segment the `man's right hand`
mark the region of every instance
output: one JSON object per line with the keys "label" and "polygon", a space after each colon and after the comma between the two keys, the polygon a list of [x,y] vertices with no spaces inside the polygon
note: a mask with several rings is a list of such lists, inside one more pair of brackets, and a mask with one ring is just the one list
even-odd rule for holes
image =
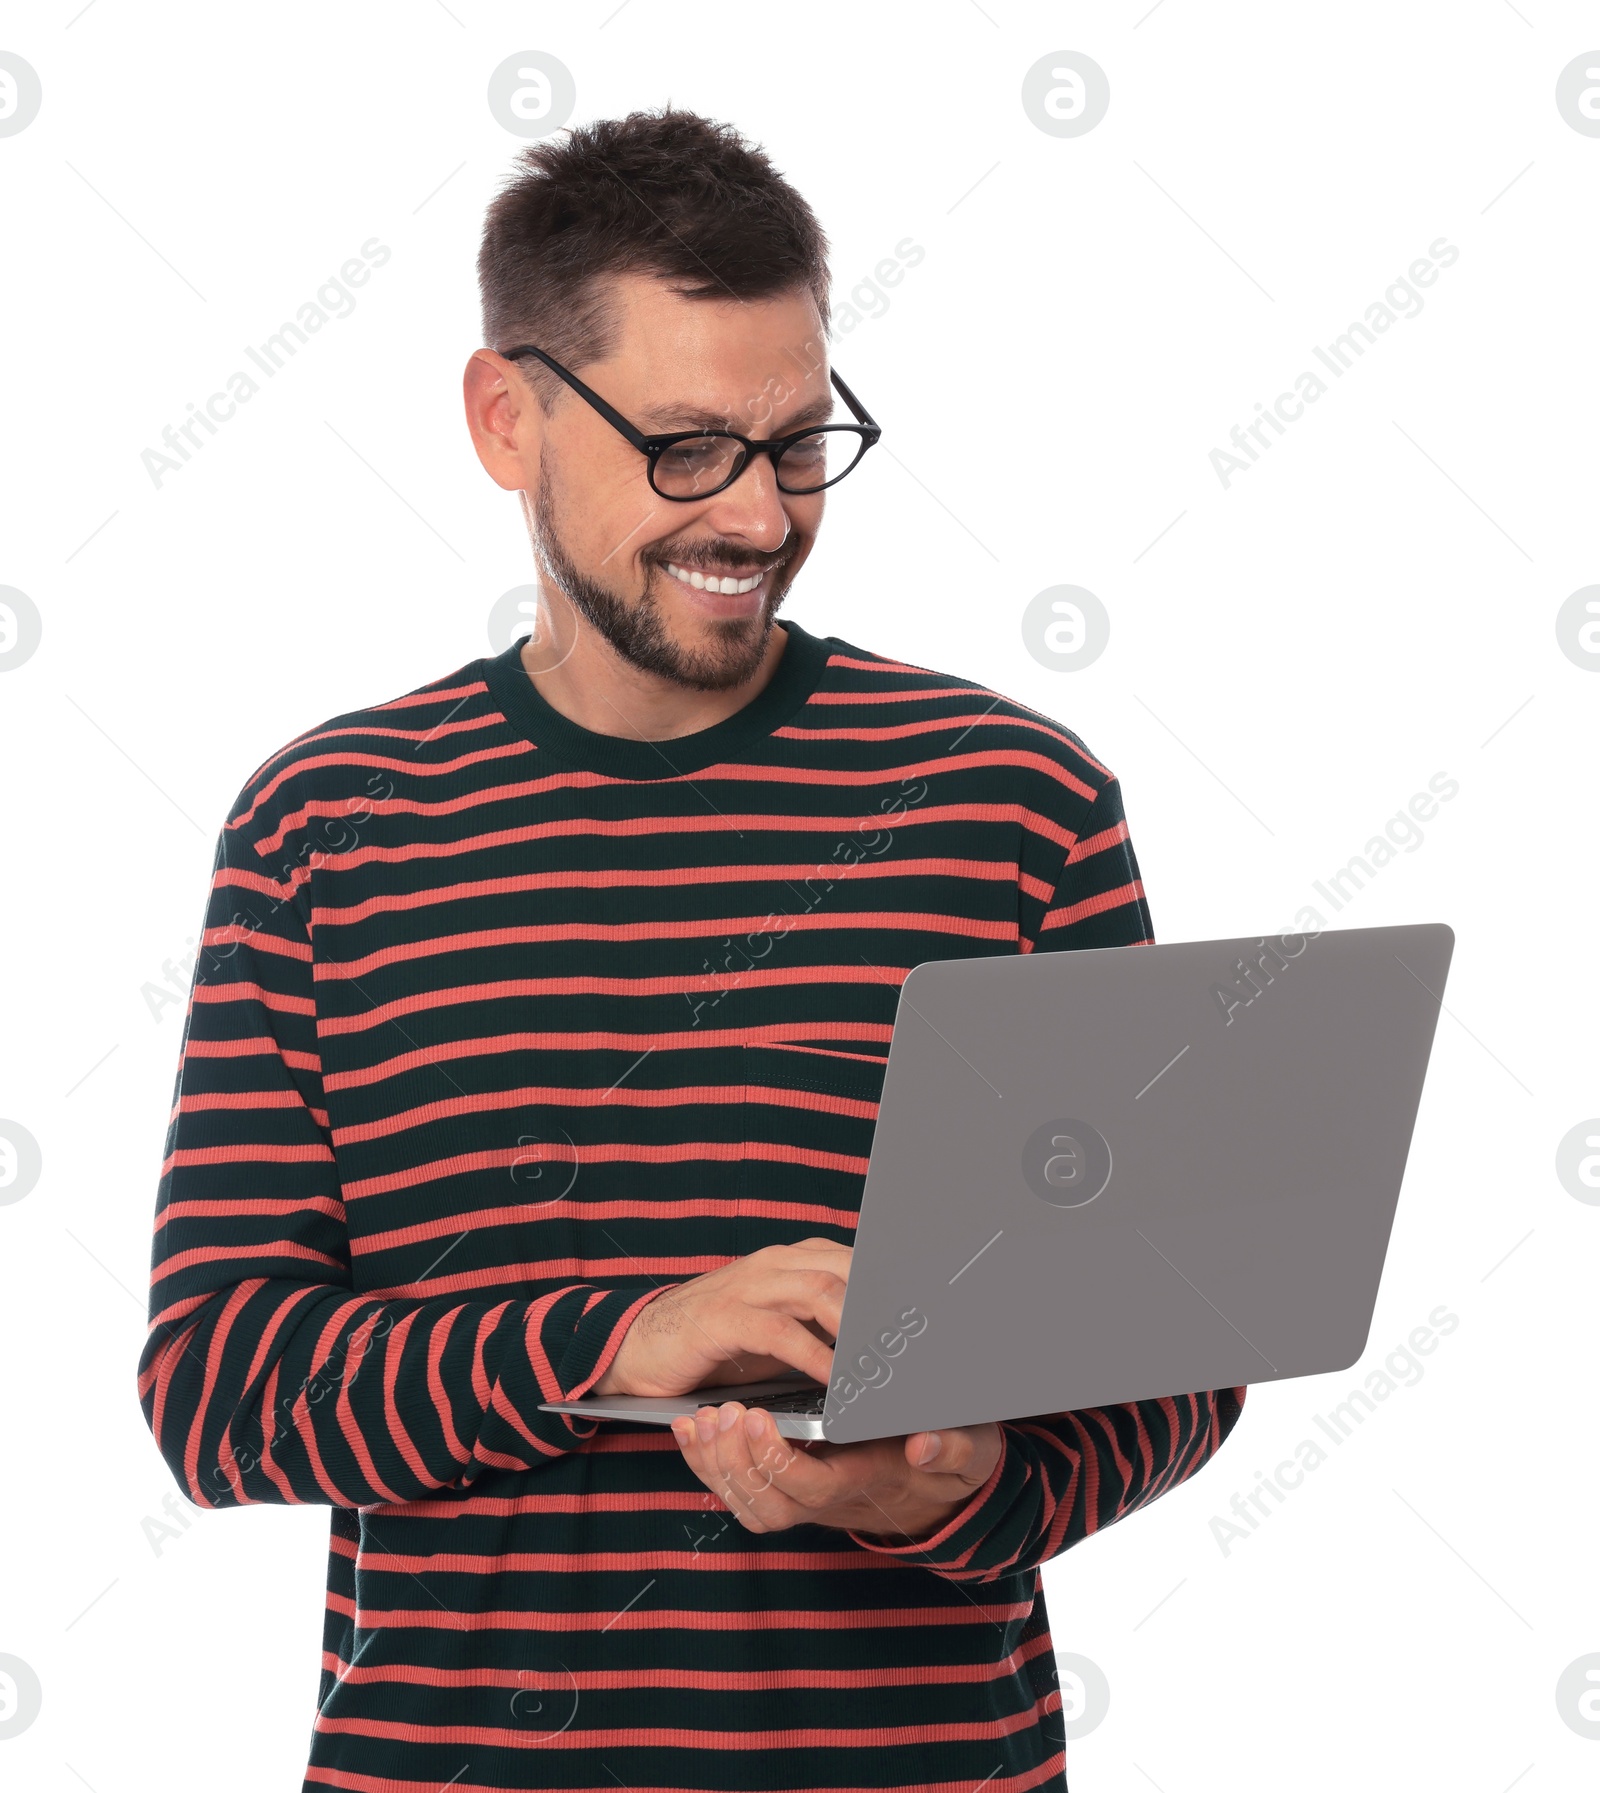
{"label": "man's right hand", "polygon": [[757,1382],[797,1372],[826,1386],[831,1374],[831,1340],[836,1340],[852,1248],[823,1238],[809,1238],[792,1245],[768,1246],[670,1289],[641,1309],[591,1394],[677,1396],[708,1386]]}

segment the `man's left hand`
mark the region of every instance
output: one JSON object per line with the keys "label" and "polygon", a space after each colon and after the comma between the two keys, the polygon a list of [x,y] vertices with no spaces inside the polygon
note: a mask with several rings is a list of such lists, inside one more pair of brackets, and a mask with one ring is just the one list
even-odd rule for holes
{"label": "man's left hand", "polygon": [[781,1437],[767,1412],[728,1401],[673,1422],[672,1431],[689,1466],[749,1532],[781,1531],[798,1524],[818,1524],[878,1537],[889,1546],[935,1535],[990,1477],[1001,1454],[1003,1440],[998,1424],[989,1424],[851,1444],[805,1443]]}

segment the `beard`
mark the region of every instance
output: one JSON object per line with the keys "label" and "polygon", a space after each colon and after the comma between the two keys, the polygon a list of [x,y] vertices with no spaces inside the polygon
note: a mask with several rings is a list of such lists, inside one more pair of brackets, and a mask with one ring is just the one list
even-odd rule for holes
{"label": "beard", "polygon": [[[546,577],[619,656],[640,669],[692,690],[709,691],[739,686],[753,677],[765,657],[774,621],[790,587],[783,573],[795,556],[793,547],[769,565],[777,565],[760,614],[754,618],[715,620],[709,624],[710,644],[688,649],[675,640],[648,581],[637,599],[620,597],[580,571],[565,548],[554,520],[554,493],[547,459],[542,466],[533,505],[537,549]],[[660,565],[662,578],[669,578],[663,556],[646,558],[646,566]],[[696,564],[703,567],[703,549],[693,550]]]}

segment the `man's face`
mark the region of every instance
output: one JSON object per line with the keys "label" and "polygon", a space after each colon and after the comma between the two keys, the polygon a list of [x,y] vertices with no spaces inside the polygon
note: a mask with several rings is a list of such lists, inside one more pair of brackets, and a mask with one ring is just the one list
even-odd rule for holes
{"label": "man's face", "polygon": [[[814,542],[826,496],[779,493],[770,457],[754,457],[731,487],[702,500],[681,503],[662,497],[649,485],[647,461],[593,408],[568,388],[549,418],[522,415],[518,430],[544,577],[621,656],[649,673],[703,691],[742,684],[756,672],[765,653],[774,617]],[[654,277],[637,275],[618,280],[619,346],[609,359],[571,370],[647,435],[694,428],[729,428],[759,440],[830,419],[833,403],[818,312],[806,293],[759,301],[686,300]]]}

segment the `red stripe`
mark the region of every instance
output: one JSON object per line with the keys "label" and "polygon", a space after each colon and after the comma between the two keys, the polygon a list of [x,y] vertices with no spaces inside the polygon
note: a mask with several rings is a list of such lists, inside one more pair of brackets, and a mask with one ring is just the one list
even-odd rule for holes
{"label": "red stripe", "polygon": [[[470,1455],[455,1429],[450,1399],[443,1385],[440,1368],[443,1353],[460,1310],[450,1310],[428,1333],[427,1370],[429,1393],[450,1454],[456,1461],[466,1464],[470,1459]],[[480,1409],[483,1402],[480,1394]]]}
{"label": "red stripe", "polygon": [[314,955],[309,942],[299,942],[271,934],[262,929],[246,927],[235,922],[216,928],[206,928],[202,935],[202,948],[242,943],[269,954],[297,959],[309,963]]}
{"label": "red stripe", "polygon": [[974,938],[1015,940],[1018,931],[1015,919],[994,920],[916,911],[840,911],[832,913],[750,915],[623,923],[568,922],[481,930],[409,942],[346,961],[323,961],[313,968],[318,979],[357,978],[379,967],[455,951],[574,940],[602,940],[626,943],[662,939],[694,939],[736,934],[748,935],[769,934],[779,938],[796,929],[858,929],[901,930]]}
{"label": "red stripe", "polygon": [[283,1108],[305,1109],[304,1099],[297,1089],[267,1089],[265,1090],[200,1092],[181,1096],[172,1113],[188,1113],[218,1110],[237,1111]]}
{"label": "red stripe", "polygon": [[185,1057],[204,1058],[227,1058],[257,1056],[269,1056],[279,1059],[287,1067],[320,1074],[320,1058],[317,1054],[287,1050],[270,1036],[256,1036],[233,1039],[208,1040],[191,1036],[185,1044]]}
{"label": "red stripe", "polygon": [[[313,1304],[323,1291],[315,1286],[298,1291],[278,1306],[261,1332],[244,1385],[252,1388],[271,1357],[279,1334],[291,1331],[303,1311]],[[235,1497],[245,1504],[254,1504],[253,1498],[245,1494],[233,1454],[230,1419],[229,1431],[225,1435],[219,1457]],[[272,1438],[264,1435],[261,1464],[287,1500],[292,1497],[287,1482],[270,1458]],[[277,1412],[275,1398],[277,1367],[275,1363],[262,1398],[261,1412],[269,1416]],[[265,1286],[265,1279],[250,1279],[247,1285],[253,1295]]]}
{"label": "red stripe", "polygon": [[230,1242],[227,1246],[198,1247],[175,1253],[161,1259],[153,1274],[164,1279],[182,1269],[205,1263],[233,1263],[262,1258],[289,1258],[322,1265],[337,1271],[345,1269],[343,1263],[337,1258],[287,1239],[281,1239],[265,1243]]}
{"label": "red stripe", "polygon": [[[823,1047],[805,1046],[786,1041],[770,1043],[769,1049],[857,1060],[882,1067],[886,1064],[886,1056],[851,1052]],[[778,1100],[779,1092],[769,1092],[769,1099]],[[875,1116],[877,1107],[875,1102],[871,1106]]]}
{"label": "red stripe", "polygon": [[[469,685],[434,692],[423,690],[392,701],[372,706],[374,713],[447,700],[486,691],[488,687],[481,681],[476,681]],[[318,730],[312,730],[294,738],[260,764],[245,782],[245,788],[251,788],[268,768],[320,732],[320,724]],[[497,712],[490,712],[503,722]],[[358,732],[354,725],[349,732]]]}
{"label": "red stripe", "polygon": [[1146,895],[1141,879],[1133,882],[1048,912],[1041,925],[1042,929],[1067,926],[1086,917],[1137,902]]}
{"label": "red stripe", "polygon": [[[928,1684],[956,1685],[989,1682],[1008,1677],[1051,1648],[1050,1635],[1043,1633],[998,1660],[864,1668],[822,1668],[719,1670],[683,1667],[551,1671],[546,1679],[551,1690],[628,1690],[639,1685],[725,1692],[761,1692],[778,1688],[867,1689]],[[323,1668],[354,1684],[399,1684],[437,1688],[528,1688],[540,1685],[539,1670],[481,1668],[449,1669],[410,1663],[349,1666],[336,1652],[324,1651]]]}
{"label": "red stripe", "polygon": [[309,1373],[290,1410],[289,1420],[306,1453],[314,1477],[331,1504],[347,1507],[358,1505],[335,1486],[323,1463],[319,1443],[309,1410],[312,1400],[311,1389],[316,1386],[320,1393],[326,1392],[319,1380],[321,1372],[332,1360],[343,1341],[347,1321],[372,1299],[363,1294],[343,1302],[328,1316],[312,1356]]}
{"label": "red stripe", "polygon": [[[588,1107],[591,1103],[630,1107],[666,1107],[706,1102],[735,1103],[750,1099],[751,1088],[760,1090],[759,1100],[767,1104],[875,1119],[878,1104],[819,1091],[746,1085],[684,1085],[661,1089],[639,1088],[624,1083],[607,1090],[597,1086],[528,1086],[443,1099],[334,1131],[332,1138],[338,1148],[466,1114],[489,1112],[538,1104]],[[884,1058],[846,1053],[828,1054],[883,1065]]]}
{"label": "red stripe", "polygon": [[199,1473],[199,1453],[201,1449],[201,1437],[212,1399],[233,1323],[253,1292],[253,1284],[239,1284],[228,1297],[212,1333],[212,1342],[206,1353],[206,1371],[183,1450],[183,1479],[196,1500],[196,1506],[213,1506],[212,1498],[201,1485]]}
{"label": "red stripe", "polygon": [[[653,1747],[752,1752],[772,1749],[855,1748],[906,1744],[905,1726],[812,1727],[772,1730],[727,1730],[704,1727],[614,1727],[548,1732],[464,1724],[432,1725],[364,1718],[335,1719],[319,1713],[314,1729],[324,1733],[382,1738],[422,1746],[454,1745],[514,1749],[587,1749],[609,1747]],[[1053,1689],[1029,1708],[986,1721],[919,1723],[914,1734],[921,1743],[997,1740],[1038,1725],[1040,1715],[1057,1709],[1061,1695]]]}
{"label": "red stripe", "polygon": [[[935,857],[893,860],[868,856],[854,862],[835,861],[671,867],[582,868],[463,882],[411,892],[386,893],[343,906],[319,905],[312,910],[312,926],[352,924],[376,913],[400,911],[446,902],[538,890],[577,888],[671,888],[742,881],[778,881],[810,878],[820,870],[838,876],[944,876],[1005,883],[1015,878],[1017,868],[1007,862]],[[899,819],[886,816],[866,819],[888,831]]]}
{"label": "red stripe", "polygon": [[[696,812],[675,816],[616,821],[572,818],[505,829],[445,842],[417,841],[394,847],[367,846],[321,856],[321,869],[332,872],[371,863],[404,863],[431,858],[447,858],[529,841],[579,836],[589,839],[642,838],[671,834],[694,834],[731,828],[741,833],[780,832],[859,833],[864,822],[879,823],[874,815],[822,816]],[[1040,813],[1015,804],[967,803],[907,809],[883,821],[896,827],[966,821],[1018,826],[1064,847],[1070,847],[1076,836]],[[289,873],[289,888],[297,889],[311,879],[311,868],[299,864]],[[484,796],[484,802],[497,800],[492,792]]]}
{"label": "red stripe", "polygon": [[267,990],[253,980],[224,984],[196,984],[191,999],[196,1004],[220,1004],[238,1001],[256,1001],[272,1011],[314,1016],[317,1008],[313,999],[296,997]]}
{"label": "red stripe", "polygon": [[[390,701],[372,706],[374,712],[384,712],[467,697],[487,692],[487,685],[482,679],[455,686],[430,686]],[[504,722],[498,711],[492,711],[495,718]]]}
{"label": "red stripe", "polygon": [[156,1369],[152,1425],[153,1435],[159,1446],[164,1438],[166,1405],[174,1376],[195,1335],[197,1327],[191,1327],[170,1342],[161,1352]]}
{"label": "red stripe", "polygon": [[209,1200],[184,1199],[168,1202],[157,1215],[154,1230],[159,1233],[171,1220],[181,1218],[223,1218],[283,1216],[317,1213],[342,1221],[344,1216],[343,1203],[334,1197],[278,1198],[241,1197]]}
{"label": "red stripe", "polygon": [[[831,1571],[858,1574],[863,1566],[860,1550],[724,1551],[709,1553],[689,1548],[633,1551],[587,1551],[582,1558],[583,1573],[703,1570],[708,1572]],[[365,1571],[478,1575],[506,1573],[570,1573],[574,1563],[571,1552],[436,1553],[416,1554],[362,1551],[358,1561]]]}
{"label": "red stripe", "polygon": [[[467,1229],[545,1221],[687,1218],[709,1217],[732,1220],[739,1208],[735,1198],[696,1197],[663,1202],[655,1199],[578,1202],[563,1198],[517,1208],[474,1208],[466,1214],[447,1215],[381,1232],[365,1234],[351,1246],[356,1253],[374,1253],[462,1232]],[[855,1214],[851,1209],[816,1204],[751,1202],[743,1211],[854,1227]]]}
{"label": "red stripe", "polygon": [[[1061,1778],[1065,1752],[1057,1748],[1046,1761],[1017,1775],[990,1774],[979,1783],[972,1780],[907,1783],[877,1781],[869,1786],[832,1785],[825,1793],[1027,1793],[1046,1782]],[[326,1786],[347,1793],[505,1793],[504,1787],[459,1778],[442,1789],[436,1776],[420,1781],[398,1779],[391,1776],[375,1777],[349,1770],[309,1766],[305,1778],[307,1786]],[[631,1783],[628,1793],[718,1793],[718,1790],[688,1788],[680,1781],[674,1788]]]}
{"label": "red stripe", "polygon": [[1067,863],[1072,864],[1080,863],[1085,859],[1130,840],[1125,818],[1112,828],[1090,836],[1079,837],[1067,855]]}
{"label": "red stripe", "polygon": [[327,1074],[323,1082],[328,1091],[368,1085],[411,1070],[461,1058],[487,1056],[506,1052],[543,1049],[640,1051],[695,1046],[710,1047],[761,1042],[776,1033],[827,1038],[873,1039],[888,1043],[892,1030],[890,1023],[826,1022],[778,1023],[765,1027],[648,1034],[581,1032],[518,1033],[446,1042],[425,1051],[415,1051],[351,1071]]}
{"label": "red stripe", "polygon": [[[717,1269],[732,1261],[729,1254],[669,1257],[622,1254],[611,1259],[553,1258],[499,1264],[470,1271],[433,1276],[388,1286],[376,1286],[363,1291],[369,1297],[431,1298],[448,1294],[482,1293],[513,1283],[539,1283],[555,1277],[570,1281],[614,1282],[620,1277],[686,1278]],[[667,1445],[674,1444],[669,1432],[663,1433]],[[480,1445],[479,1459],[490,1461]],[[527,1467],[511,1460],[509,1468]]]}
{"label": "red stripe", "polygon": [[[506,726],[503,718],[495,710],[475,716],[441,722],[428,729],[407,729],[362,722],[339,728],[319,729],[299,737],[291,744],[296,750],[316,742],[351,737],[374,738],[390,738],[421,743],[447,735],[468,731]],[[375,710],[395,706],[374,706]]]}
{"label": "red stripe", "polygon": [[802,1609],[761,1608],[756,1610],[646,1609],[632,1608],[625,1612],[521,1611],[495,1608],[462,1613],[438,1607],[386,1610],[357,1608],[357,1624],[360,1629],[419,1628],[472,1632],[481,1630],[576,1631],[685,1629],[690,1631],[807,1630],[878,1629],[925,1626],[930,1622],[999,1625],[1027,1617],[1033,1610],[1032,1595],[1026,1600],[985,1606],[977,1602],[876,1609],[865,1607]]}
{"label": "red stripe", "polygon": [[928,677],[947,676],[935,673],[929,669],[881,656],[860,657],[834,653],[829,656],[826,666],[899,675],[907,674]]}
{"label": "red stripe", "polygon": [[417,1482],[427,1485],[436,1479],[429,1471],[401,1416],[395,1392],[401,1363],[408,1337],[422,1310],[414,1308],[396,1323],[385,1346],[383,1378],[385,1429]]}
{"label": "red stripe", "polygon": [[[289,777],[327,767],[366,767],[381,770],[389,770],[420,776],[441,776],[471,765],[515,755],[524,755],[535,751],[530,743],[520,739],[459,756],[454,760],[438,762],[395,759],[376,754],[354,753],[312,755],[297,759],[256,792],[248,808],[225,824],[229,830],[237,830],[253,820],[260,807]],[[269,849],[269,840],[254,843],[259,854]],[[363,802],[362,808],[374,807]]]}
{"label": "red stripe", "polygon": [[290,887],[260,873],[228,865],[217,868],[213,878],[213,888],[236,887],[271,896],[276,900],[284,900],[293,893]]}
{"label": "red stripe", "polygon": [[240,1162],[251,1163],[280,1163],[313,1161],[333,1163],[333,1152],[324,1144],[282,1145],[248,1143],[197,1148],[183,1148],[173,1151],[162,1164],[160,1174],[164,1177],[173,1167]]}
{"label": "red stripe", "polygon": [[[367,1488],[378,1490],[384,1499],[393,1500],[398,1498],[379,1475],[366,1440],[352,1410],[350,1396],[351,1383],[359,1373],[362,1361],[371,1345],[372,1328],[379,1316],[374,1312],[350,1335],[340,1378],[335,1410],[340,1429],[359,1467]],[[399,1416],[391,1410],[386,1413],[385,1435],[392,1441]],[[385,1356],[398,1362],[398,1347],[393,1347]]]}
{"label": "red stripe", "polygon": [[[1033,770],[1092,800],[1097,792],[1052,758],[1020,748],[980,750],[958,755],[948,751],[936,757],[881,769],[851,770],[724,762],[702,769],[690,778],[661,780],[662,785],[740,782],[766,787],[776,783],[840,786],[881,787],[932,774],[979,768],[1003,767],[1009,770]],[[484,787],[459,797],[433,801],[398,797],[364,800],[361,808],[369,814],[449,815],[471,808],[549,794],[558,790],[628,785],[631,781],[583,771],[561,771],[528,781]],[[347,816],[347,806],[314,800],[281,820],[277,830],[255,844],[262,855],[278,850],[289,827],[313,814]],[[704,825],[726,826],[729,818],[719,811],[707,816],[697,809],[686,818],[661,817],[622,824],[621,833],[669,833],[671,822],[692,819]],[[798,828],[807,825],[800,817],[767,815],[763,819],[768,827]],[[602,833],[605,827],[588,817],[567,831]],[[846,818],[845,827],[859,829],[864,822],[878,823],[876,814]],[[319,853],[320,865],[342,865],[344,855]],[[897,826],[918,812],[910,803],[894,817]],[[435,771],[444,767],[418,767],[412,769]]]}
{"label": "red stripe", "polygon": [[965,724],[962,734],[977,726],[1004,726],[1029,729],[1043,733],[1075,753],[1079,751],[1075,743],[1058,728],[1029,718],[985,711],[970,715],[962,714],[924,718],[900,724],[865,724],[852,727],[812,727],[788,725],[772,731],[775,737],[801,741],[842,740],[862,741],[904,739]]}
{"label": "red stripe", "polygon": [[[574,1146],[572,1161],[580,1165],[611,1162],[631,1164],[695,1162],[737,1162],[743,1159],[789,1163],[865,1176],[868,1158],[761,1141],[673,1142],[656,1146],[627,1141]],[[410,1188],[446,1177],[488,1169],[506,1169],[528,1158],[523,1146],[513,1146],[460,1154],[375,1177],[345,1181],[342,1193],[347,1203],[403,1188]],[[354,1238],[351,1249],[360,1251],[364,1242]],[[580,1203],[578,1212],[587,1212],[586,1206]]]}
{"label": "red stripe", "polygon": [[503,980],[423,991],[352,1015],[332,1015],[319,1018],[318,1031],[321,1036],[367,1031],[396,1017],[456,1004],[546,996],[601,995],[627,998],[700,994],[710,1000],[732,987],[749,988],[789,985],[882,982],[882,978],[868,978],[858,965],[773,967],[733,972],[719,984],[713,981],[722,974],[703,972],[661,977],[558,977]]}
{"label": "red stripe", "polygon": [[806,705],[847,705],[869,707],[882,703],[955,698],[967,700],[996,694],[968,685],[949,685],[941,687],[905,689],[814,691],[808,699]]}

